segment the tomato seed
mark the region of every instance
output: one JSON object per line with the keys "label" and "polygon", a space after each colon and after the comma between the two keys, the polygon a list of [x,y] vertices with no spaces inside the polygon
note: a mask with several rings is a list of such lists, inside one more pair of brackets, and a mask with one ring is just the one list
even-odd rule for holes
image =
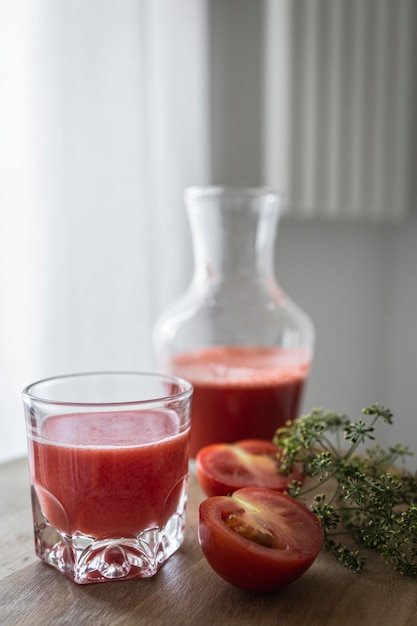
{"label": "tomato seed", "polygon": [[264,528],[256,527],[244,521],[241,516],[233,513],[231,513],[226,517],[225,521],[228,527],[232,529],[235,532],[242,535],[249,540],[265,547],[272,548],[274,544],[274,538],[272,534]]}

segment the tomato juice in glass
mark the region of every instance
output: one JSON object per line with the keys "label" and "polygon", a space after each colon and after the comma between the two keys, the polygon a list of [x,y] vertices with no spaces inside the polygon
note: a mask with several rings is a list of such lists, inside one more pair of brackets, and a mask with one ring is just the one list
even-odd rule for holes
{"label": "tomato juice in glass", "polygon": [[[178,379],[141,374],[94,374],[66,377],[33,384],[24,393],[26,412],[36,550],[39,557],[79,583],[145,577],[155,574],[164,561],[181,546],[184,535],[188,469],[191,384]],[[87,376],[96,388],[89,396]],[[73,401],[79,394],[81,401]],[[144,400],[134,401],[135,396]],[[47,399],[40,398],[42,392]]]}
{"label": "tomato juice in glass", "polygon": [[180,433],[179,421],[175,413],[158,413],[124,412],[110,413],[55,415],[45,420],[40,437],[31,442],[33,481],[47,519],[54,526],[69,535],[79,532],[96,538],[110,536],[135,536],[139,528],[163,527],[174,513],[187,471],[188,455],[188,433]]}
{"label": "tomato juice in glass", "polygon": [[192,459],[201,447],[213,443],[231,443],[244,439],[258,438],[271,440],[277,428],[284,425],[286,421],[297,417],[303,391],[309,371],[311,358],[304,349],[290,350],[273,348],[234,346],[217,346],[211,348],[179,354],[174,359],[172,369],[175,374],[190,380],[194,385],[190,452]]}

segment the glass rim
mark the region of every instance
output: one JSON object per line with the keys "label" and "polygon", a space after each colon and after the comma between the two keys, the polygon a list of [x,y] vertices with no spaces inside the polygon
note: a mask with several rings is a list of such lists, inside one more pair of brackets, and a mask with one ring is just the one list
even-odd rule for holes
{"label": "glass rim", "polygon": [[[28,385],[23,389],[22,394],[24,400],[30,402],[42,403],[55,406],[88,407],[108,407],[139,406],[170,401],[181,401],[179,400],[190,398],[193,391],[193,386],[191,382],[183,378],[154,372],[150,372],[129,370],[117,370],[99,371],[89,371],[59,375],[40,379]],[[166,394],[150,394],[149,397],[136,400],[94,401],[89,401],[59,400],[46,397],[36,393],[36,388],[44,385],[50,383],[80,379],[86,379],[90,377],[108,377],[106,376],[135,377],[148,380],[152,379],[164,382],[177,384],[180,390],[174,393]]]}
{"label": "glass rim", "polygon": [[186,197],[212,196],[233,195],[248,195],[253,197],[260,196],[272,196],[277,199],[282,201],[284,198],[284,194],[268,186],[249,186],[236,184],[238,185],[201,185],[190,186],[185,189],[184,193]]}

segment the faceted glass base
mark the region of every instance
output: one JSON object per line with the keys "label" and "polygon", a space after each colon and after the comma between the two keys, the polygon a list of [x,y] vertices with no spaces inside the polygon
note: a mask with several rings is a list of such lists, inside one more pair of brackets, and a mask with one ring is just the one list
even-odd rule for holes
{"label": "faceted glass base", "polygon": [[176,511],[163,528],[156,527],[148,528],[137,533],[136,537],[111,537],[99,540],[77,532],[73,535],[66,534],[51,525],[42,512],[36,489],[32,484],[32,503],[36,553],[39,558],[64,574],[76,583],[81,584],[150,577],[156,574],[162,565],[183,543],[185,528],[185,511],[187,488],[185,480]]}

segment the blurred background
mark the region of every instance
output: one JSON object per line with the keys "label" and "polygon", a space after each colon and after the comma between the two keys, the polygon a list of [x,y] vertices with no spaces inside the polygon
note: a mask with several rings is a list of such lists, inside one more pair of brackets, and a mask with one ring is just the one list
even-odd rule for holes
{"label": "blurred background", "polygon": [[211,183],[224,184],[270,185],[285,193],[287,203],[281,218],[276,247],[276,276],[281,286],[310,314],[318,332],[315,359],[303,410],[318,406],[358,417],[362,408],[376,401],[393,409],[395,425],[381,429],[382,443],[405,442],[417,453],[417,168],[416,81],[417,3],[413,0],[66,0],[0,0],[0,461],[26,454],[21,388],[39,378],[94,369],[155,369],[151,337],[153,322],[186,288],[193,270],[190,234],[182,197],[185,186]]}

